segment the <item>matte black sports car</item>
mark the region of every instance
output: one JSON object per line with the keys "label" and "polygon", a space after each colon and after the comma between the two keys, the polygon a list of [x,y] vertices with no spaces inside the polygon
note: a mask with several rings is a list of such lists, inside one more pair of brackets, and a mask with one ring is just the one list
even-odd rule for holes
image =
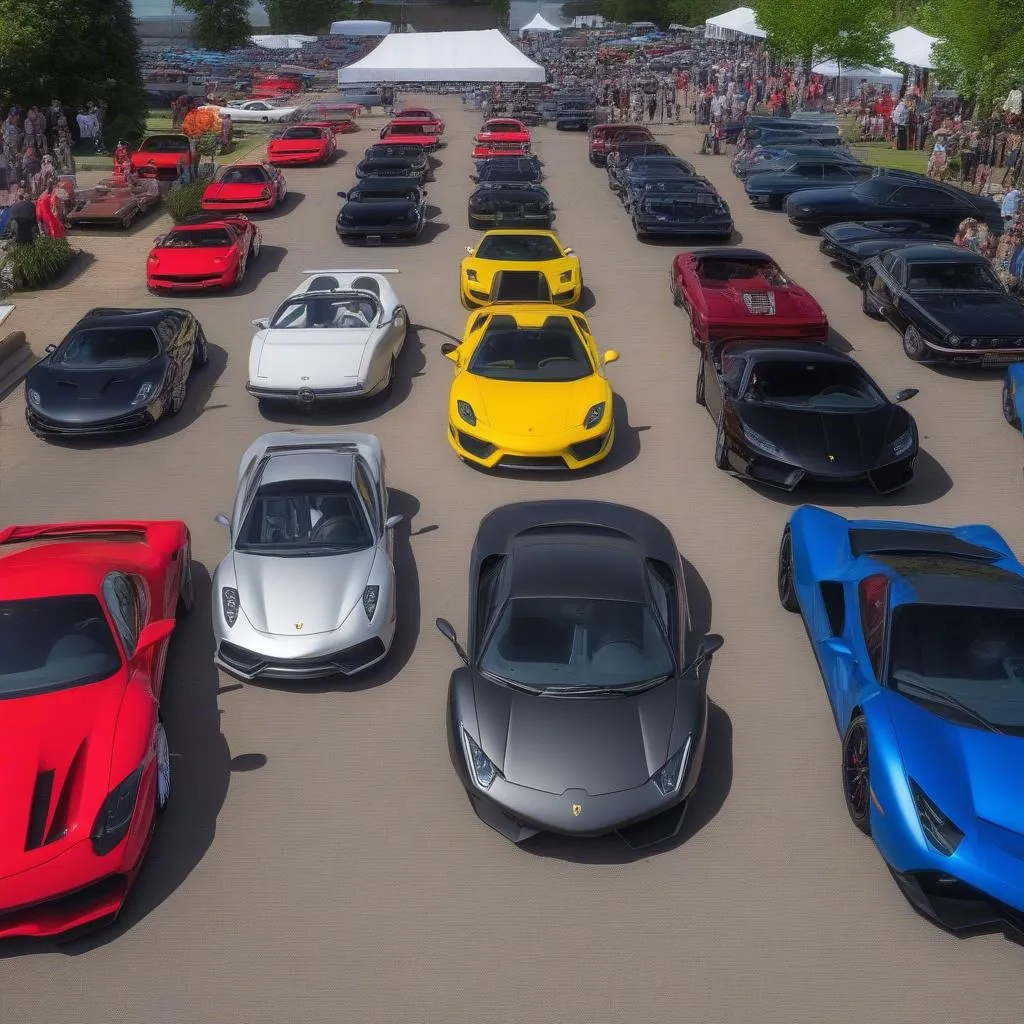
{"label": "matte black sports car", "polygon": [[528,164],[539,176],[542,176],[542,161],[534,154],[523,154],[516,156],[491,156],[476,161],[475,166],[478,173],[484,167],[488,165],[500,167],[504,160],[511,167],[521,167]]}
{"label": "matte black sports car", "polygon": [[811,158],[798,158],[782,169],[775,171],[760,170],[750,175],[745,181],[745,190],[749,199],[754,205],[767,207],[780,206],[789,195],[802,189],[854,185],[872,176],[875,172],[875,168],[854,161],[816,156]]}
{"label": "matte black sports car", "polygon": [[719,341],[702,347],[695,401],[705,407],[717,425],[714,459],[716,466],[758,482],[791,491],[804,481],[827,485],[867,481],[878,493],[890,493],[907,485],[912,478],[918,451],[918,435],[915,421],[900,404],[918,394],[914,388],[899,392],[891,402],[857,362],[847,356],[808,342]]}
{"label": "matte black sports car", "polygon": [[645,156],[661,156],[674,157],[675,155],[669,147],[662,143],[640,140],[634,140],[627,137],[625,140],[616,140],[606,156],[605,167],[608,178],[609,188],[614,189],[614,175],[631,160],[636,157]]}
{"label": "matte black sports car", "polygon": [[355,169],[355,175],[357,179],[389,177],[414,178],[421,184],[425,183],[429,170],[424,162],[417,163],[415,156],[387,157],[375,157],[365,157],[358,163]]}
{"label": "matte black sports car", "polygon": [[634,509],[601,502],[564,500],[513,504],[496,509],[482,520],[471,557],[468,640],[463,650],[449,621],[437,619],[438,630],[451,641],[464,664],[451,675],[447,714],[449,749],[456,770],[478,815],[495,830],[518,844],[542,831],[590,837],[616,832],[632,847],[644,847],[676,836],[703,763],[709,702],[699,669],[723,643],[719,636],[694,637],[680,558],[672,535],[660,521]]}
{"label": "matte black sports car", "polygon": [[627,201],[635,234],[640,239],[651,236],[706,236],[730,239],[734,226],[728,205],[706,179],[694,178],[659,182],[647,185],[641,190],[631,188]]}
{"label": "matte black sports car", "polygon": [[800,229],[815,230],[828,225],[851,220],[908,218],[925,221],[933,228],[953,236],[961,220],[970,216],[984,221],[997,232],[1002,232],[1002,221],[999,204],[987,198],[973,195],[954,187],[912,173],[888,171],[878,173],[872,178],[853,187],[809,189],[793,193],[787,198],[784,208],[791,223]]}
{"label": "matte black sports car", "polygon": [[888,320],[902,335],[904,353],[915,362],[967,362],[999,367],[1024,360],[1024,306],[1005,289],[985,257],[954,245],[934,243],[883,252],[865,263],[862,273],[862,307],[867,315]]}
{"label": "matte black sports car", "polygon": [[740,180],[745,181],[751,174],[783,171],[795,161],[803,159],[812,159],[861,163],[847,151],[834,148],[826,148],[818,144],[795,143],[789,146],[756,146],[750,149],[738,150],[731,161],[731,170]]}
{"label": "matte black sports car", "polygon": [[550,228],[555,218],[554,205],[546,189],[539,185],[510,183],[491,183],[478,185],[468,200],[468,220],[470,229],[484,230],[495,227],[516,228]]}
{"label": "matte black sports car", "polygon": [[336,219],[336,231],[344,243],[364,242],[377,243],[387,240],[412,240],[420,236],[426,220],[426,193],[415,178],[370,178],[362,178],[349,192],[338,192],[338,197],[346,200]]}
{"label": "matte black sports car", "polygon": [[609,164],[609,176],[611,187],[621,198],[628,189],[650,182],[697,177],[697,173],[692,164],[677,157],[660,155],[646,155],[633,157],[621,163],[614,165]]}
{"label": "matte black sports car", "polygon": [[529,157],[511,158],[502,157],[481,161],[477,166],[476,174],[470,176],[473,181],[479,184],[494,182],[513,183],[539,183],[543,178],[543,173],[537,160]]}
{"label": "matte black sports car", "polygon": [[913,246],[933,242],[948,242],[952,235],[936,231],[925,221],[905,219],[842,222],[822,228],[820,250],[832,260],[855,277],[859,277],[863,264],[868,260],[886,250]]}
{"label": "matte black sports car", "polygon": [[39,437],[118,434],[148,427],[165,416],[177,414],[184,404],[192,367],[206,366],[209,348],[202,327],[190,312],[176,308],[142,309],[96,308],[85,314],[59,345],[48,345],[46,356],[28,372],[25,387],[27,423],[32,433]]}
{"label": "matte black sports car", "polygon": [[364,158],[368,160],[391,159],[398,159],[406,162],[411,170],[411,174],[424,177],[429,174],[430,162],[428,155],[422,146],[414,143],[393,143],[389,141],[381,141],[367,148],[364,153]]}

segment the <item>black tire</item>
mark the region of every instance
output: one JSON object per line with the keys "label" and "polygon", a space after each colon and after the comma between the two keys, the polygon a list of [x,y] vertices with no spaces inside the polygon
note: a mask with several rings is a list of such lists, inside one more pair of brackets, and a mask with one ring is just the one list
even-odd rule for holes
{"label": "black tire", "polygon": [[1017,413],[1013,394],[1010,387],[1009,377],[1004,379],[1002,390],[1002,410],[1004,418],[1009,425],[1015,429],[1021,429],[1021,420]]}
{"label": "black tire", "polygon": [[705,392],[705,363],[702,354],[697,376],[695,392],[695,401],[699,406],[706,407]]}
{"label": "black tire", "polygon": [[673,273],[670,285],[670,291],[673,300],[673,304],[677,307],[682,308],[683,304],[682,296],[680,290]]}
{"label": "black tire", "polygon": [[927,355],[927,347],[919,331],[913,325],[909,325],[903,334],[902,345],[905,355],[911,360],[917,362],[923,361]]}
{"label": "black tire", "polygon": [[122,217],[120,223],[122,230],[128,230],[131,226],[134,218],[130,215],[125,215],[127,216]]}
{"label": "black tire", "polygon": [[187,536],[185,545],[179,555],[182,565],[182,574],[176,608],[175,616],[179,621],[190,616],[194,606],[194,585],[192,569],[192,560],[191,537]]}
{"label": "black tire", "polygon": [[778,559],[777,582],[777,587],[780,603],[785,610],[792,613],[796,613],[800,611],[795,588],[793,574],[793,559],[791,530],[787,524],[781,539]]}
{"label": "black tire", "polygon": [[861,289],[862,310],[865,315],[872,319],[881,320],[882,316],[877,309],[872,303],[870,298],[868,286],[864,285]]}
{"label": "black tire", "polygon": [[724,419],[724,415],[719,418],[716,432],[716,436],[714,458],[715,465],[719,470],[727,471],[730,467]]}
{"label": "black tire", "polygon": [[194,368],[202,368],[209,364],[209,358],[208,343],[203,328],[200,327],[196,338],[194,355],[192,364]]}
{"label": "black tire", "polygon": [[870,810],[871,797],[870,786],[868,736],[866,721],[862,714],[857,713],[852,718],[843,737],[842,748],[842,780],[844,796],[848,813],[855,826],[868,837],[871,833]]}

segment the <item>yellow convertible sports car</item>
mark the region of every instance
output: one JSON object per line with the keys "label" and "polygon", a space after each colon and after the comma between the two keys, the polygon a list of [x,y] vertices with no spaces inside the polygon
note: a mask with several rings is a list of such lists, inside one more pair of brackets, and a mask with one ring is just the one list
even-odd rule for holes
{"label": "yellow convertible sports car", "polygon": [[460,275],[460,296],[464,306],[470,309],[501,301],[554,303],[559,305],[572,306],[579,302],[582,292],[582,273],[579,259],[570,248],[563,247],[555,233],[543,230],[509,230],[486,231],[476,248],[467,247],[467,255],[462,261]]}
{"label": "yellow convertible sports car", "polygon": [[613,349],[600,354],[585,317],[577,312],[558,309],[547,303],[510,303],[487,306],[470,315],[461,344],[442,344],[442,352],[455,366],[448,413],[450,443],[461,459],[483,467],[527,470],[584,468],[607,457],[614,443],[613,394],[603,368],[620,357]]}

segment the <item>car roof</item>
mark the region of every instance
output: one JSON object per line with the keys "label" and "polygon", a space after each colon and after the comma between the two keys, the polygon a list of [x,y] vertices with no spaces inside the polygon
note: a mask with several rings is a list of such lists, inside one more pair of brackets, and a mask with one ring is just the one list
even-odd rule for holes
{"label": "car roof", "polygon": [[760,361],[805,361],[810,358],[817,362],[827,362],[852,364],[863,370],[857,362],[849,356],[815,342],[799,341],[780,342],[772,340],[725,340],[717,343],[715,347],[720,351],[728,348],[730,353],[755,358]]}
{"label": "car roof", "polygon": [[912,589],[912,595],[895,595],[894,605],[917,604],[1024,610],[1024,576],[1010,568],[997,564],[1000,554],[993,552],[991,558],[984,560],[950,554],[923,553],[913,554],[873,554],[871,559],[884,565]]}
{"label": "car roof", "polygon": [[87,312],[75,325],[75,329],[83,329],[101,327],[139,326],[156,327],[170,314],[181,315],[187,311],[166,307],[162,308],[128,309],[99,307]]}
{"label": "car roof", "polygon": [[758,260],[775,262],[774,258],[764,252],[747,248],[727,247],[704,247],[691,250],[689,255],[698,260],[708,258],[724,260],[747,261]]}
{"label": "car roof", "polygon": [[903,248],[899,249],[902,259],[911,262],[946,262],[955,261],[967,263],[988,263],[989,261],[982,255],[952,244],[932,243]]}
{"label": "car roof", "polygon": [[596,534],[567,528],[558,539],[544,534],[531,538],[518,538],[510,559],[509,595],[512,599],[530,597],[571,597],[643,602],[645,598],[642,564],[636,544],[628,538]]}
{"label": "car roof", "polygon": [[354,479],[355,461],[353,453],[335,451],[328,449],[297,449],[268,454],[259,480],[259,486],[296,480],[341,480],[350,482]]}

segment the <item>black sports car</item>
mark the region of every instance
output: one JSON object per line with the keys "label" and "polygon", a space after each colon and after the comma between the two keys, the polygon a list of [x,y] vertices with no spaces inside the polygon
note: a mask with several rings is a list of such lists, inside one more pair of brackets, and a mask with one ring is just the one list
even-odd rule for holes
{"label": "black sports car", "polygon": [[546,189],[539,185],[510,183],[480,184],[470,196],[468,203],[468,220],[470,229],[485,230],[493,227],[514,228],[550,228],[555,218],[554,205]]}
{"label": "black sports car", "polygon": [[610,168],[609,178],[611,187],[621,198],[630,189],[648,182],[697,177],[697,173],[692,164],[677,157],[660,155],[646,155],[633,157]]}
{"label": "black sports car", "polygon": [[833,148],[826,148],[818,144],[795,143],[789,146],[756,146],[750,149],[738,150],[731,161],[731,169],[737,177],[744,181],[752,174],[783,171],[795,161],[802,159],[813,159],[861,163],[847,151]]}
{"label": "black sports car", "polygon": [[761,130],[754,136],[748,136],[745,140],[745,144],[752,142],[767,146],[775,146],[798,143],[815,143],[827,149],[846,150],[846,142],[838,132],[817,130],[799,131],[792,131],[787,124],[786,128]]}
{"label": "black sports car", "polygon": [[364,242],[377,243],[387,240],[412,241],[420,235],[426,220],[426,193],[415,178],[368,178],[362,179],[347,192],[338,192],[338,197],[346,200],[337,216],[336,231],[344,243]]}
{"label": "black sports car", "polygon": [[96,308],[86,313],[59,345],[48,345],[46,356],[30,370],[25,382],[26,418],[31,432],[39,437],[105,435],[129,432],[150,426],[161,418],[178,413],[184,404],[192,367],[205,366],[208,361],[207,341],[201,325],[189,311],[175,308],[142,309]]}
{"label": "black sports car", "polygon": [[463,650],[450,623],[438,618],[437,629],[452,642],[463,663],[450,677],[447,717],[449,748],[453,763],[478,815],[495,830],[518,844],[542,831],[588,837],[617,833],[632,847],[646,847],[677,835],[703,763],[709,703],[699,669],[723,643],[719,636],[694,637],[681,564],[674,538],[662,523],[641,511],[602,502],[564,500],[513,504],[496,509],[482,520],[471,557],[468,641]]}
{"label": "black sports car", "polygon": [[631,189],[627,203],[636,237],[640,239],[651,236],[707,236],[730,239],[735,228],[728,205],[705,178],[665,181],[647,185],[641,190]]}
{"label": "black sports car", "polygon": [[891,493],[911,481],[919,448],[916,424],[901,404],[918,393],[914,388],[899,392],[891,402],[856,361],[810,342],[720,341],[702,347],[696,394],[697,403],[704,406],[717,424],[714,460],[718,469],[731,470],[757,482],[791,491],[801,483],[842,484],[867,481],[878,493]]}
{"label": "black sports car", "polygon": [[423,147],[413,143],[401,143],[380,142],[367,148],[364,153],[364,158],[368,160],[391,159],[398,159],[407,163],[411,174],[425,177],[429,174],[430,164],[429,158]]}
{"label": "black sports car", "polygon": [[631,160],[641,156],[659,156],[674,157],[675,155],[667,145],[651,141],[630,139],[627,135],[626,140],[615,142],[606,156],[605,167],[608,178],[609,188],[614,189],[615,174]]}
{"label": "black sports car", "polygon": [[912,173],[887,171],[878,173],[872,178],[853,187],[809,189],[793,193],[786,200],[784,208],[791,223],[800,229],[815,230],[828,225],[852,220],[905,218],[924,221],[938,231],[947,232],[952,237],[961,221],[968,217],[981,219],[997,232],[1002,232],[1002,220],[999,203]]}
{"label": "black sports car", "polygon": [[478,162],[476,174],[470,176],[473,181],[479,184],[494,182],[509,183],[528,183],[537,184],[544,178],[539,162],[534,157],[521,157],[517,158],[499,157]]}
{"label": "black sports car", "polygon": [[951,244],[926,243],[919,246],[887,251],[865,262],[862,272],[862,307],[867,315],[888,320],[902,335],[904,353],[915,362],[967,362],[999,367],[1024,360],[1024,306],[1005,289],[985,257]]}
{"label": "black sports car", "polygon": [[804,189],[823,187],[852,186],[871,177],[875,172],[875,168],[849,160],[815,156],[816,157],[795,159],[784,168],[776,171],[759,170],[749,175],[745,183],[745,190],[749,199],[754,205],[767,207],[780,206],[791,193]]}
{"label": "black sports car", "polygon": [[525,154],[514,156],[491,156],[475,161],[477,173],[486,165],[500,166],[502,161],[507,161],[510,166],[517,167],[528,165],[538,174],[542,176],[542,161],[534,154]]}
{"label": "black sports car", "polygon": [[596,108],[593,100],[584,98],[562,100],[557,103],[555,117],[555,129],[564,131],[571,130],[581,131],[588,130],[596,120]]}
{"label": "black sports car", "polygon": [[936,230],[922,220],[898,220],[861,220],[843,221],[821,229],[821,251],[853,277],[859,280],[862,267],[871,257],[890,249],[901,249],[930,242],[949,242],[950,235]]}
{"label": "black sports car", "polygon": [[426,163],[418,161],[416,156],[384,157],[375,156],[365,158],[358,163],[355,169],[355,175],[357,179],[393,177],[406,178],[416,178],[421,185],[425,182],[429,172]]}

